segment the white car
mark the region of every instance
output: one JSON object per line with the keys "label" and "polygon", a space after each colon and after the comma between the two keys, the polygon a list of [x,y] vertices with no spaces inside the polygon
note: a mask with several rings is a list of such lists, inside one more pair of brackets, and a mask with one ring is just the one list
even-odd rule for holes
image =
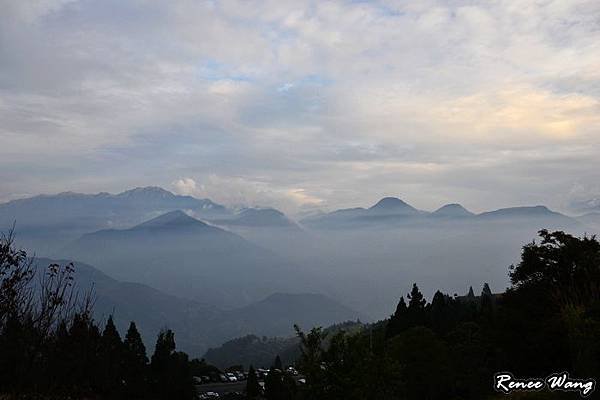
{"label": "white car", "polygon": [[232,373],[227,373],[226,376],[230,383],[231,382],[237,382],[238,380],[236,376]]}

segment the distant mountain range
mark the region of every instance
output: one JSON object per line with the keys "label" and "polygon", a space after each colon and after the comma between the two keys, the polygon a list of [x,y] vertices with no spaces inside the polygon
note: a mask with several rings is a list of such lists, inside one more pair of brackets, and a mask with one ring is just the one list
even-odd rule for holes
{"label": "distant mountain range", "polygon": [[[307,293],[297,294],[278,293],[242,308],[227,310],[205,305],[198,302],[167,294],[144,284],[118,281],[90,265],[75,261],[75,285],[80,294],[92,288],[95,296],[94,317],[101,322],[113,314],[116,324],[123,335],[130,321],[135,321],[149,350],[153,348],[158,333],[164,326],[174,330],[178,347],[194,356],[200,356],[211,346],[217,346],[232,338],[253,333],[268,336],[290,336],[293,332],[293,325],[310,326],[324,325],[361,318],[361,314],[346,307],[323,295]],[[35,266],[40,272],[51,263],[68,264],[68,260],[54,260],[41,258],[35,260]]]}
{"label": "distant mountain range", "polygon": [[[210,200],[178,195],[157,187],[135,188],[118,194],[101,193],[93,195],[67,192],[56,195],[44,195],[0,204],[0,231],[6,231],[16,219],[17,244],[24,246],[38,256],[78,260],[90,264],[119,281],[134,282],[154,288],[163,294],[199,304],[203,307],[202,319],[212,307],[222,310],[251,306],[275,293],[326,293],[372,318],[386,315],[390,311],[384,308],[396,301],[399,290],[405,290],[413,282],[423,283],[424,288],[440,288],[440,281],[446,291],[460,290],[465,283],[478,285],[485,281],[500,290],[507,280],[506,267],[515,262],[522,245],[534,239],[539,228],[560,229],[576,234],[600,232],[600,221],[596,212],[573,218],[551,210],[544,206],[513,207],[475,214],[459,204],[447,204],[432,212],[421,210],[396,197],[386,197],[369,207],[358,207],[313,215],[296,222],[278,210],[266,208],[229,209]],[[236,325],[226,328],[241,335],[245,326],[242,319],[236,319]],[[319,307],[313,307],[313,317],[318,319]]]}
{"label": "distant mountain range", "polygon": [[[237,212],[210,200],[178,195],[158,187],[141,187],[114,194],[107,193],[89,194],[66,192],[55,195],[41,195],[0,204],[0,230],[6,230],[16,221],[21,243],[44,253],[77,238],[83,234],[110,228],[128,228],[170,211],[181,210],[198,219],[239,232],[245,229],[274,228],[300,229],[299,225],[280,211],[272,208],[246,208]],[[308,217],[301,220],[301,225],[311,228],[348,228],[353,226],[380,225],[417,222],[428,223],[435,219],[450,220],[471,218],[500,219],[546,218],[567,220],[571,223],[582,222],[583,217],[576,219],[550,210],[543,206],[512,207],[476,214],[472,213],[459,204],[448,204],[432,212],[417,209],[399,198],[385,197],[369,208],[360,207],[337,210]]]}
{"label": "distant mountain range", "polygon": [[181,211],[173,211],[128,229],[116,230],[103,230],[84,235],[61,251],[63,257],[90,263],[118,279],[141,282],[155,287],[163,291],[210,304],[217,304],[223,307],[241,306],[263,298],[275,290],[286,291],[310,291],[314,289],[313,280],[297,266],[285,259],[244,239],[238,235],[195,219]]}
{"label": "distant mountain range", "polygon": [[328,213],[307,218],[300,221],[304,226],[319,229],[332,229],[374,226],[386,226],[402,224],[429,225],[438,223],[459,222],[504,221],[515,223],[543,219],[553,223],[561,223],[575,226],[579,225],[579,220],[550,210],[544,206],[531,206],[507,208],[476,214],[471,212],[459,204],[447,204],[435,211],[431,212],[419,210],[400,199],[392,197],[387,197],[382,199],[374,205],[368,208],[362,207],[338,210]]}
{"label": "distant mountain range", "polygon": [[222,218],[233,213],[225,207],[206,199],[197,199],[193,197],[176,195],[159,187],[145,187],[128,190],[118,194],[103,193],[93,194],[86,194],[67,192],[54,195],[41,195],[29,198],[11,201],[0,205],[0,230],[5,231],[16,222],[19,243],[44,254],[50,254],[53,249],[79,237],[80,235],[101,229],[129,227],[170,211],[177,210],[185,210],[201,218]]}
{"label": "distant mountain range", "polygon": [[259,228],[263,227],[278,228],[298,228],[297,224],[287,217],[284,213],[272,208],[247,208],[227,218],[215,219],[208,219],[213,223],[220,226],[239,227],[254,227]]}

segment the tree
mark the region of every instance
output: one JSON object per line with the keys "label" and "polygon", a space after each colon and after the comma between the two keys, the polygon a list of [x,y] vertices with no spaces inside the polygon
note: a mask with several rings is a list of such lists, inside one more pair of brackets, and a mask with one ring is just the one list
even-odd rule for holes
{"label": "tree", "polygon": [[285,371],[283,371],[283,367],[279,355],[277,355],[269,372],[265,379],[265,396],[267,400],[289,400],[293,399],[295,392],[295,381],[289,377]]}
{"label": "tree", "polygon": [[158,335],[154,353],[151,359],[151,369],[154,389],[153,392],[156,398],[161,399],[191,399],[194,395],[194,390],[189,360],[185,353],[175,351],[176,347],[173,330],[167,329],[161,331]]}
{"label": "tree", "polygon": [[416,283],[414,283],[411,292],[408,296],[409,302],[407,309],[407,313],[410,326],[424,325],[425,320],[425,309],[426,301],[423,295],[420,291]]}
{"label": "tree", "polygon": [[589,306],[600,301],[600,244],[594,236],[590,237],[577,238],[558,230],[552,233],[542,229],[539,233],[542,239],[540,245],[534,242],[525,246],[522,252],[521,261],[516,267],[511,265],[510,280],[516,290],[537,287],[543,287],[551,297],[555,305],[561,307],[569,305],[576,305]]}
{"label": "tree", "polygon": [[279,369],[277,370],[283,371],[283,368],[281,360],[279,355],[277,355],[274,361],[273,366],[274,369]]}
{"label": "tree", "polygon": [[417,326],[409,329],[391,340],[390,345],[390,352],[395,360],[399,360],[402,366],[402,373],[405,384],[405,392],[402,398],[419,400],[424,399],[440,399],[448,394],[451,377],[450,361],[446,344],[436,336],[434,332],[424,327]]}
{"label": "tree", "polygon": [[246,384],[246,394],[249,399],[254,399],[260,395],[261,389],[253,366],[251,364],[248,372],[248,376]]}
{"label": "tree", "polygon": [[124,350],[123,343],[111,315],[108,319],[100,340],[100,355],[99,372],[102,380],[103,392],[108,394],[112,397],[117,397],[122,393],[123,387],[122,376],[123,372]]}
{"label": "tree", "polygon": [[135,322],[131,321],[124,342],[124,347],[126,352],[129,357],[127,357],[131,362],[138,366],[146,366],[148,362],[145,346],[137,329]]}
{"label": "tree", "polygon": [[408,327],[407,321],[407,306],[402,295],[394,313],[390,318],[387,325],[386,330],[386,338],[390,338],[398,334]]}
{"label": "tree", "polygon": [[432,328],[436,333],[441,333],[446,332],[450,329],[449,312],[449,308],[448,303],[449,299],[438,290],[434,295],[434,296],[429,307],[429,316],[430,324]]}
{"label": "tree", "polygon": [[468,301],[474,301],[475,299],[474,291],[472,286],[470,286],[469,289],[467,296],[466,296]]}
{"label": "tree", "polygon": [[128,329],[124,342],[124,364],[123,366],[126,398],[141,399],[146,397],[147,387],[147,382],[146,378],[148,358],[147,358],[145,346],[137,329],[136,324],[132,321]]}
{"label": "tree", "polygon": [[[561,231],[550,232],[542,229],[539,233],[541,239],[540,243],[533,242],[523,247],[520,264],[512,266],[509,275],[513,287],[503,295],[503,306],[506,316],[504,320],[510,322],[525,315],[536,315],[536,319],[526,320],[528,341],[512,348],[516,352],[516,356],[525,365],[539,354],[547,354],[551,356],[546,362],[546,369],[558,364],[571,365],[571,369],[582,375],[600,375],[600,327],[600,244],[594,236],[575,237]],[[520,332],[520,337],[525,336]]]}
{"label": "tree", "polygon": [[489,286],[488,283],[484,283],[484,284],[480,298],[480,311],[482,318],[485,322],[489,323],[493,322],[494,316],[494,302],[493,295]]}
{"label": "tree", "polygon": [[312,397],[317,399],[326,398],[327,383],[324,377],[324,370],[323,368],[324,342],[327,337],[327,333],[320,327],[315,327],[307,334],[301,331],[298,325],[293,325],[300,340],[300,356],[297,363],[300,372],[304,374],[306,378],[306,390]]}

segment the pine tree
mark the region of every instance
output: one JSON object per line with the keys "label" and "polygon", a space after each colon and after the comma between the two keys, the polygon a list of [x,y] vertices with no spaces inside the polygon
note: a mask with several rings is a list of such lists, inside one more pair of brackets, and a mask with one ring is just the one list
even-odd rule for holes
{"label": "pine tree", "polygon": [[64,355],[67,359],[66,363],[69,367],[68,379],[70,387],[65,388],[70,395],[81,398],[92,393],[96,393],[101,392],[102,388],[101,382],[98,371],[100,363],[100,345],[101,335],[98,328],[88,314],[84,313],[75,315],[71,324],[67,341],[69,351]]}
{"label": "pine tree", "polygon": [[483,320],[489,323],[492,322],[493,318],[494,311],[493,296],[490,288],[488,283],[484,283],[481,295],[480,302],[480,309]]}
{"label": "pine tree", "polygon": [[160,332],[157,338],[155,349],[154,353],[151,358],[151,367],[153,371],[158,374],[163,372],[168,369],[168,365],[170,357],[174,352],[176,348],[174,338],[174,333],[170,330],[167,329]]}
{"label": "pine tree", "polygon": [[411,310],[409,309],[417,310],[424,309],[426,302],[423,295],[420,291],[416,283],[414,283],[411,292],[408,296],[409,300],[408,309]]}
{"label": "pine tree", "polygon": [[283,368],[281,360],[279,355],[277,355],[274,361],[273,368],[278,370],[283,371]]}
{"label": "pine tree", "polygon": [[190,366],[188,358],[185,353],[175,351],[176,347],[173,331],[168,329],[160,332],[157,339],[154,353],[151,359],[151,368],[155,398],[164,399],[191,399],[194,394],[194,390]]}
{"label": "pine tree", "polygon": [[399,301],[394,314],[390,318],[387,325],[386,330],[386,338],[391,338],[403,331],[407,325],[407,306],[405,302],[403,295]]}
{"label": "pine tree", "polygon": [[448,328],[447,319],[448,321],[448,306],[446,297],[438,290],[434,295],[434,296],[429,307],[429,315],[431,326],[434,331],[438,333],[445,332]]}
{"label": "pine tree", "polygon": [[132,321],[127,332],[124,342],[124,366],[125,388],[127,398],[138,399],[145,398],[147,390],[147,382],[146,378],[148,359],[146,354],[146,350],[140,335],[134,322]]}
{"label": "pine tree", "polygon": [[248,376],[246,384],[246,394],[249,399],[253,399],[259,396],[261,391],[255,371],[252,365],[249,366]]}
{"label": "pine tree", "polygon": [[470,301],[474,301],[475,299],[474,291],[473,290],[472,286],[470,286],[467,296],[467,299]]}
{"label": "pine tree", "polygon": [[423,295],[420,291],[416,283],[414,283],[411,292],[408,296],[409,302],[407,310],[408,320],[409,326],[423,325],[425,321],[425,309],[426,301]]}
{"label": "pine tree", "polygon": [[108,394],[112,397],[117,397],[122,391],[124,352],[123,344],[121,338],[111,315],[108,319],[100,340],[100,359],[99,368],[100,378],[102,382],[103,392]]}
{"label": "pine tree", "polygon": [[[281,370],[281,361],[278,355],[273,363],[270,370],[268,374],[265,378],[265,398],[268,400],[283,400],[284,396],[283,389],[283,374]],[[276,368],[278,364],[280,368]]]}

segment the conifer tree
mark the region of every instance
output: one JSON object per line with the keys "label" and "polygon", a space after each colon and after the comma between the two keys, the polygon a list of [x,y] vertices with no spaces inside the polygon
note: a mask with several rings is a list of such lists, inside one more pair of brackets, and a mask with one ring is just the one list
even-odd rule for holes
{"label": "conifer tree", "polygon": [[395,312],[390,318],[387,325],[386,330],[386,338],[390,338],[400,333],[406,328],[407,324],[407,306],[405,302],[403,295],[398,302]]}
{"label": "conifer tree", "polygon": [[475,298],[474,291],[472,286],[470,286],[467,296],[467,298],[469,301],[473,301]]}
{"label": "conifer tree", "polygon": [[281,360],[279,355],[277,355],[274,361],[273,368],[278,370],[283,371],[283,368]]}
{"label": "conifer tree", "polygon": [[100,351],[99,374],[102,381],[103,391],[112,397],[116,397],[122,390],[122,378],[124,353],[123,344],[121,338],[111,315],[108,319],[100,340]]}
{"label": "conifer tree", "polygon": [[436,332],[439,333],[444,331],[448,328],[447,324],[448,316],[448,310],[446,297],[438,290],[434,295],[434,296],[429,307],[429,317],[432,329]]}
{"label": "conifer tree", "polygon": [[267,400],[283,400],[284,398],[283,376],[281,363],[279,356],[277,356],[273,363],[269,372],[265,379],[265,396]]}
{"label": "conifer tree", "polygon": [[248,373],[248,376],[246,384],[246,394],[249,399],[253,399],[259,396],[261,391],[256,374],[254,367],[250,365]]}
{"label": "conifer tree", "polygon": [[416,283],[414,283],[411,292],[408,296],[409,302],[407,310],[409,326],[415,326],[424,324],[425,314],[425,309],[426,301],[423,295],[420,291]]}
{"label": "conifer tree", "polygon": [[494,314],[493,305],[493,296],[490,288],[488,283],[484,283],[481,295],[480,301],[481,315],[484,321],[489,322],[493,321],[493,312]]}
{"label": "conifer tree", "polygon": [[145,346],[137,329],[136,324],[132,321],[128,329],[124,342],[124,373],[126,398],[145,398],[145,394],[147,390],[147,382],[146,378],[148,358],[147,358]]}
{"label": "conifer tree", "polygon": [[187,354],[175,351],[176,347],[173,330],[167,329],[161,331],[158,336],[154,353],[151,359],[151,369],[154,389],[153,394],[159,399],[190,399],[194,396],[194,391],[189,361]]}

